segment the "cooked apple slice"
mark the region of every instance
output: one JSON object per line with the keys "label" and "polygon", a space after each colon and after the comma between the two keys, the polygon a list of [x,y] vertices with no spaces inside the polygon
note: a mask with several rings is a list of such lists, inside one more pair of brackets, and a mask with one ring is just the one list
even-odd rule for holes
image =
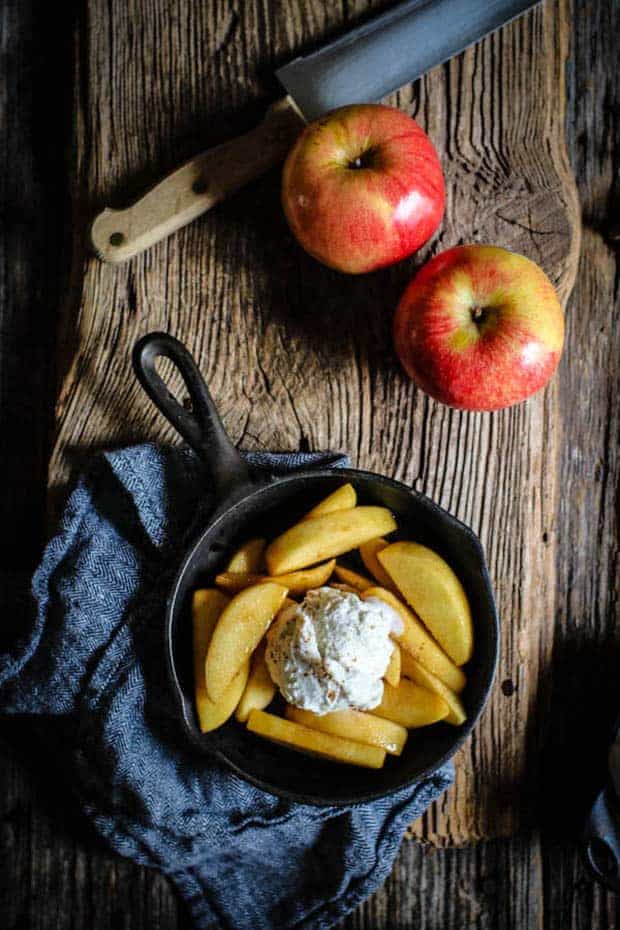
{"label": "cooked apple slice", "polygon": [[417,617],[402,601],[389,591],[379,587],[366,589],[362,599],[375,598],[382,600],[397,612],[403,622],[403,634],[391,634],[399,643],[402,649],[418,660],[421,664],[438,677],[452,690],[458,693],[465,687],[466,677],[462,670],[454,664],[434,640]]}
{"label": "cooked apple slice", "polygon": [[272,700],[276,692],[276,687],[270,676],[265,659],[266,642],[263,640],[256,649],[251,659],[250,672],[244,691],[235,713],[236,719],[240,722],[245,723],[253,709],[263,710]]}
{"label": "cooked apple slice", "polygon": [[293,572],[278,576],[272,576],[225,572],[216,576],[216,584],[221,588],[233,593],[253,585],[266,581],[273,581],[287,588],[290,594],[302,594],[311,589],[320,587],[326,583],[333,572],[336,564],[335,558],[327,562],[309,569]]}
{"label": "cooked apple slice", "polygon": [[369,572],[380,585],[388,590],[396,592],[396,586],[377,558],[377,553],[391,545],[382,536],[362,544],[359,549],[360,555],[365,566]]}
{"label": "cooked apple slice", "polygon": [[215,703],[208,696],[205,683],[205,661],[210,640],[220,615],[229,602],[229,598],[221,592],[213,589],[202,589],[194,592],[192,606],[194,675],[196,708],[201,732],[208,732],[222,725],[233,713],[243,693],[248,675],[249,663],[245,663],[231,682],[219,701]]}
{"label": "cooked apple slice", "polygon": [[401,675],[401,652],[398,643],[395,642],[388,666],[385,673],[384,678],[388,683],[394,687],[397,687],[400,681]]}
{"label": "cooked apple slice", "polygon": [[405,678],[401,678],[399,685],[395,688],[384,682],[384,692],[381,704],[369,712],[399,724],[407,728],[417,728],[432,724],[447,717],[449,710],[447,702],[436,693]]}
{"label": "cooked apple slice", "polygon": [[355,490],[351,484],[349,483],[343,485],[324,499],[305,515],[302,520],[312,519],[314,517],[338,511],[351,509],[356,506],[357,498]]}
{"label": "cooked apple slice", "polygon": [[462,724],[467,718],[466,711],[460,698],[437,677],[430,672],[411,656],[403,655],[403,674],[420,686],[432,691],[442,699],[449,708],[449,712],[445,718],[445,722],[458,726]]}
{"label": "cooked apple slice", "polygon": [[384,749],[389,754],[400,755],[407,739],[408,734],[405,728],[391,721],[353,709],[338,711],[319,716],[311,712],[287,705],[286,714],[288,719],[310,728]]}
{"label": "cooked apple slice", "polygon": [[473,646],[473,627],[469,603],[460,581],[450,566],[434,551],[420,544],[412,542],[395,542],[377,553],[378,560],[388,573],[405,599],[413,608],[444,650],[457,665],[462,665],[471,658]]}
{"label": "cooked apple slice", "polygon": [[230,603],[230,596],[216,589],[198,589],[193,592],[192,605],[192,615],[195,633],[197,628],[203,638],[209,643],[218,620],[225,607]]}
{"label": "cooked apple slice", "polygon": [[[243,695],[249,672],[250,662],[246,661],[240,670],[235,676],[225,691],[218,703],[211,701],[203,684],[196,687],[196,705],[200,729],[204,733],[209,732],[221,726],[230,718]],[[202,662],[202,680],[204,684],[204,662]]]}
{"label": "cooked apple slice", "polygon": [[236,572],[226,571],[216,575],[215,581],[219,588],[224,590],[231,594],[235,594],[244,589],[258,584],[265,579],[265,576],[257,573]]}
{"label": "cooked apple slice", "polygon": [[383,507],[362,506],[326,514],[298,523],[273,541],[266,550],[266,561],[270,575],[277,575],[303,568],[332,558],[359,546],[370,538],[396,530],[396,523],[390,511]]}
{"label": "cooked apple slice", "polygon": [[380,748],[308,728],[295,722],[278,717],[260,710],[252,710],[247,723],[248,730],[287,747],[335,761],[377,769],[382,767],[385,759],[385,750]]}
{"label": "cooked apple slice", "polygon": [[327,586],[343,592],[355,594],[359,597],[360,593],[359,590],[347,584],[335,582],[330,582]]}
{"label": "cooked apple slice", "polygon": [[210,698],[215,702],[219,701],[230,683],[242,666],[247,661],[262,638],[274,617],[278,613],[287,594],[286,588],[272,582],[266,582],[245,589],[237,594],[224,609],[216,625],[207,653],[205,673],[207,690]]}
{"label": "cooked apple slice", "polygon": [[362,592],[373,585],[372,581],[360,574],[343,566],[336,564],[334,573],[339,580],[350,587],[361,593]]}
{"label": "cooked apple slice", "polygon": [[227,564],[225,572],[251,574],[259,573],[264,566],[263,561],[264,552],[266,545],[266,540],[262,538],[255,538],[247,541],[235,552]]}

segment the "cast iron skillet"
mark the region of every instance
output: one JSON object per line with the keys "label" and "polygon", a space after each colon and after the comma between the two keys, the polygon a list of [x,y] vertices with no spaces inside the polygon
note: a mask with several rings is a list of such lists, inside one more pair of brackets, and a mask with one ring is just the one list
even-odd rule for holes
{"label": "cast iron skillet", "polygon": [[[133,364],[137,377],[152,401],[211,470],[217,505],[210,522],[182,560],[167,603],[165,622],[168,666],[182,730],[197,750],[217,758],[241,777],[272,794],[316,805],[355,803],[385,796],[434,772],[450,758],[468,736],[484,707],[494,676],[498,654],[499,623],[482,547],[474,532],[424,496],[401,483],[376,474],[352,469],[312,469],[277,478],[252,472],[227,437],[205,383],[191,355],[179,341],[164,333],[149,333],[134,347]],[[190,603],[195,588],[212,585],[214,576],[240,542],[257,535],[271,538],[284,530],[322,498],[347,481],[354,485],[361,503],[386,506],[396,515],[400,536],[431,546],[451,564],[463,583],[471,605],[475,628],[475,656],[466,668],[468,683],[462,695],[469,717],[460,729],[442,723],[413,732],[401,757],[389,757],[381,771],[339,765],[303,755],[259,738],[232,719],[213,733],[200,734],[193,704]],[[182,375],[192,404],[191,413],[177,402],[154,367],[158,355],[170,359]]]}

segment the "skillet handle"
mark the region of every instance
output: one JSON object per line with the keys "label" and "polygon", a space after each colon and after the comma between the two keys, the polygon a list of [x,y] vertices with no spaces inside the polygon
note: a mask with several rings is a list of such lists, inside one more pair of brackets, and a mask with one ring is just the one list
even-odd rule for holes
{"label": "skillet handle", "polygon": [[[132,355],[133,367],[137,378],[148,395],[160,411],[208,467],[211,473],[217,503],[222,502],[237,490],[251,483],[251,475],[248,467],[226,433],[210,393],[193,357],[181,342],[167,333],[153,332],[143,337],[135,344]],[[181,374],[191,401],[191,410],[187,410],[175,399],[156,369],[156,361],[159,356],[169,358]]]}

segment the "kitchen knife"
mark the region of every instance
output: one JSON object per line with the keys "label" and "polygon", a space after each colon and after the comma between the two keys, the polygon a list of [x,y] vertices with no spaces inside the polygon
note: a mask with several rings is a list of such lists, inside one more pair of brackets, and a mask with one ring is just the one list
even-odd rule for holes
{"label": "kitchen knife", "polygon": [[242,136],[201,153],[166,177],[134,204],[125,210],[104,209],[96,218],[90,230],[93,247],[102,260],[115,263],[129,259],[174,232],[285,158],[286,154],[306,123],[337,107],[353,103],[378,101],[535,5],[540,0],[407,0],[309,55],[296,59],[276,72],[288,95],[270,106],[263,121],[256,128]]}

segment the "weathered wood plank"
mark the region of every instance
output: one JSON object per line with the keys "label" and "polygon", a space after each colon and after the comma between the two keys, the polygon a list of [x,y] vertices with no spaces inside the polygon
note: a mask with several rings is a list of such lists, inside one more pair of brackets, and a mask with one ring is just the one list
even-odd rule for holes
{"label": "weathered wood plank", "polygon": [[[33,566],[39,554],[44,528],[47,470],[54,399],[56,314],[68,270],[71,243],[69,225],[56,229],[55,217],[67,207],[68,199],[64,142],[68,135],[72,108],[71,95],[53,95],[60,85],[65,90],[70,81],[71,7],[52,26],[48,13],[42,12],[37,24],[33,7],[11,0],[0,8],[0,59],[3,75],[0,85],[0,341],[0,487],[12,490],[0,498],[0,523],[7,529],[0,538],[0,565],[3,570],[21,570]],[[39,162],[43,117],[52,100],[55,106],[57,135],[48,136],[45,161]],[[52,57],[41,39],[48,25],[57,40],[55,78],[42,78]]]}
{"label": "weathered wood plank", "polygon": [[[619,899],[603,894],[586,880],[571,841],[578,824],[578,806],[597,777],[606,722],[616,710],[617,657],[611,561],[618,545],[610,532],[614,509],[610,496],[618,485],[617,470],[608,471],[607,460],[614,438],[605,415],[598,415],[601,402],[617,410],[617,372],[601,350],[602,334],[588,322],[592,313],[610,313],[614,294],[613,256],[603,242],[613,164],[618,168],[618,83],[614,65],[620,54],[619,18],[606,0],[589,0],[575,5],[571,19],[574,39],[569,66],[569,138],[587,225],[581,269],[569,313],[580,315],[579,327],[571,331],[569,351],[562,368],[560,399],[564,416],[574,407],[570,428],[563,427],[561,496],[567,500],[557,526],[559,624],[554,644],[553,667],[554,694],[546,727],[548,736],[543,769],[545,784],[541,809],[548,811],[540,861],[536,837],[503,840],[457,850],[433,850],[405,844],[389,883],[344,925],[379,930],[420,926],[427,930],[475,926],[485,930],[520,930],[544,926],[549,930],[616,930],[620,926]],[[37,759],[19,763],[5,742],[0,744],[0,925],[8,930],[111,930],[115,928],[170,930],[189,926],[169,886],[157,875],[110,856],[57,805],[65,790],[47,793],[32,785]],[[12,48],[20,35],[32,36],[24,21],[31,3],[19,2],[20,19],[10,37]],[[53,240],[62,224],[60,212],[49,225]],[[27,124],[31,118],[22,95],[19,116]],[[37,163],[40,170],[50,149],[48,138]],[[612,316],[601,321],[611,339]],[[33,274],[40,268],[32,255],[27,263]],[[580,503],[576,514],[569,505],[575,493]],[[591,272],[600,260],[603,255],[603,274]],[[596,374],[592,403],[588,384]],[[29,73],[30,63],[22,58],[19,65]],[[3,76],[10,62],[2,55]],[[315,24],[317,31],[325,24],[319,15]],[[572,544],[577,523],[579,544]],[[186,140],[185,154],[194,151]],[[54,17],[66,6],[54,7]]]}
{"label": "weathered wood plank", "polygon": [[605,240],[607,232],[619,216],[618,181],[620,166],[620,82],[615,64],[620,58],[620,10],[618,4],[590,1],[573,4],[572,44],[567,78],[569,114],[567,133],[571,161],[577,177],[584,225],[581,260],[568,315],[567,348],[559,379],[562,432],[559,482],[561,490],[558,513],[557,600],[552,661],[552,695],[544,737],[542,804],[543,832],[542,862],[545,873],[545,911],[549,930],[589,927],[612,930],[620,927],[620,899],[588,881],[572,845],[584,811],[604,782],[608,736],[620,709],[618,686],[620,603],[620,527],[618,503],[620,484],[620,329],[620,251]]}
{"label": "weathered wood plank", "polygon": [[[457,760],[456,792],[434,807],[425,818],[424,833],[454,840],[511,833],[530,819],[539,774],[537,768],[538,715],[544,705],[545,668],[548,664],[554,615],[557,472],[559,450],[558,385],[555,381],[548,390],[526,404],[495,415],[462,415],[428,403],[422,417],[425,457],[417,470],[419,486],[476,528],[484,542],[498,594],[503,633],[497,684],[482,726]],[[450,214],[457,230],[467,223],[463,237],[500,242],[543,263],[565,296],[572,285],[579,234],[578,210],[563,148],[563,71],[567,40],[568,18],[566,5],[544,3],[529,20],[525,19],[489,40],[488,59],[471,62],[468,83],[461,87],[457,61],[450,66],[450,78],[456,90],[448,99],[457,101],[450,116],[453,138],[446,150],[448,171],[456,171],[455,190],[458,200]],[[569,259],[560,278],[554,268],[558,231],[564,228]],[[524,72],[522,54],[533,66]],[[555,174],[555,193],[548,188]],[[472,121],[467,100],[477,116]]]}
{"label": "weathered wood plank", "polygon": [[[0,5],[0,489],[0,616],[0,653],[19,632],[22,619],[9,597],[18,583],[25,582],[40,555],[44,532],[48,461],[55,388],[55,328],[57,308],[66,283],[71,246],[69,225],[56,222],[65,213],[69,200],[65,155],[72,110],[71,80],[72,4],[36,10],[33,3],[10,0]],[[29,777],[5,745],[0,747],[0,927],[18,926],[30,892],[32,823]],[[48,114],[54,112],[54,131],[47,133]]]}
{"label": "weathered wood plank", "polygon": [[432,930],[475,927],[481,930],[543,930],[542,877],[537,842],[533,836],[481,843],[474,847],[442,850],[420,844],[404,844],[392,874],[384,886],[342,924],[343,930],[387,929],[410,930]]}
{"label": "weathered wood plank", "polygon": [[[478,529],[487,547],[505,629],[499,682],[512,681],[510,697],[497,687],[482,726],[459,760],[456,787],[424,820],[424,835],[453,842],[513,831],[523,819],[529,733],[541,666],[548,652],[554,599],[557,432],[557,385],[530,403],[495,416],[458,414],[428,400],[399,371],[391,345],[390,319],[399,294],[416,263],[409,260],[383,273],[353,279],[330,272],[302,253],[287,231],[277,197],[278,175],[274,173],[127,266],[110,267],[88,258],[74,338],[75,350],[57,409],[59,432],[50,473],[52,485],[61,485],[74,458],[98,445],[148,437],[173,438],[138,387],[130,371],[129,352],[137,336],[150,329],[166,329],[183,338],[198,356],[233,439],[250,448],[338,448],[348,450],[357,466],[394,475],[429,494]],[[81,102],[80,183],[92,206],[115,200],[147,173],[154,178],[183,156],[241,127],[241,117],[222,118],[222,110],[264,105],[265,91],[257,77],[283,58],[345,20],[339,5],[245,3],[232,14],[227,4],[181,7],[174,14],[159,0],[105,3],[91,0],[86,50],[89,93]],[[398,103],[418,116],[438,146],[446,168],[448,199],[446,220],[431,250],[469,240],[500,242],[543,262],[565,296],[572,285],[578,241],[574,189],[563,146],[563,82],[567,21],[563,2],[550,2],[399,94]],[[365,0],[348,9],[351,17],[368,11]]]}

